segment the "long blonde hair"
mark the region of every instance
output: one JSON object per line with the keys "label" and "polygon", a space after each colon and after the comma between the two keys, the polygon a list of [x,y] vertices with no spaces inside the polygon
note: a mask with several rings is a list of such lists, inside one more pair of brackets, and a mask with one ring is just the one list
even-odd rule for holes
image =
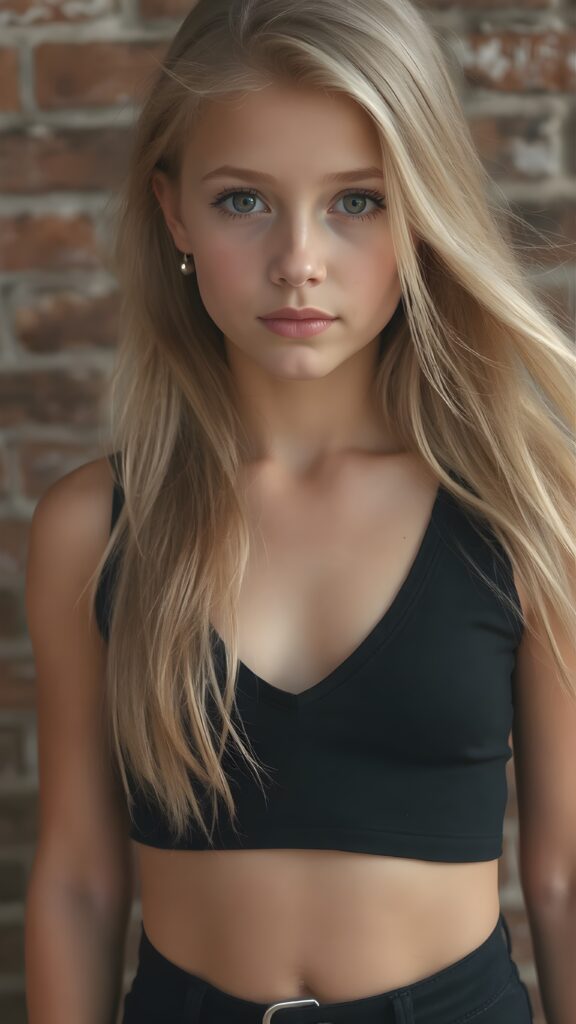
{"label": "long blonde hair", "polygon": [[[104,563],[116,545],[122,546],[107,651],[107,706],[111,749],[132,810],[128,771],[162,806],[177,837],[182,837],[190,817],[212,843],[198,796],[199,785],[209,793],[213,827],[221,797],[235,825],[237,809],[221,759],[229,736],[261,785],[261,768],[234,713],[238,666],[237,601],[250,550],[246,510],[236,479],[248,441],[235,408],[222,334],[204,308],[195,278],[181,275],[178,255],[150,184],[158,167],[177,180],[184,141],[189,138],[204,98],[258,89],[278,79],[351,96],[372,119],[381,140],[388,213],[402,290],[401,308],[385,330],[375,384],[384,418],[407,451],[418,453],[469,514],[484,519],[510,559],[558,664],[561,686],[574,698],[576,691],[551,628],[554,615],[571,636],[576,634],[573,574],[576,550],[573,516],[575,356],[566,333],[527,283],[527,269],[511,236],[511,211],[491,205],[489,179],[474,148],[441,45],[416,5],[404,0],[199,0],[188,14],[151,79],[138,120],[126,180],[119,197],[110,261],[121,287],[120,339],[109,392],[112,449],[120,455],[125,504],[90,584],[94,590]],[[228,637],[224,686],[219,686],[210,621],[218,608]]]}

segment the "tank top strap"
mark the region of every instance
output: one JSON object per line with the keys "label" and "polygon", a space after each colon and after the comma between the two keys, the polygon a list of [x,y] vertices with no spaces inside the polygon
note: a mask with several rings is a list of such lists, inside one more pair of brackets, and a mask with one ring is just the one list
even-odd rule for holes
{"label": "tank top strap", "polygon": [[115,473],[115,477],[113,483],[112,506],[111,515],[110,531],[112,531],[117,520],[124,502],[124,494],[121,482],[121,464],[117,453],[112,453],[108,455],[108,459]]}

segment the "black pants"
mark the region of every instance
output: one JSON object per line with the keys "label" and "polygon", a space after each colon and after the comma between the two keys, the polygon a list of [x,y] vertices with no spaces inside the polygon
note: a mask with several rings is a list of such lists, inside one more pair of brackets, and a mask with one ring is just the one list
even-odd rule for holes
{"label": "black pants", "polygon": [[[463,958],[434,974],[413,984],[376,995],[346,1002],[303,1005],[264,1004],[245,1000],[226,993],[205,980],[182,969],[161,955],[150,942],[142,926],[140,939],[138,968],[130,991],[126,996],[122,1024],[412,1024],[532,1024],[533,1012],[527,989],[519,977],[518,969],[512,958],[511,940],[507,924],[502,913],[493,932],[481,945]],[[275,1007],[273,1011],[264,1022],[265,1012]]]}

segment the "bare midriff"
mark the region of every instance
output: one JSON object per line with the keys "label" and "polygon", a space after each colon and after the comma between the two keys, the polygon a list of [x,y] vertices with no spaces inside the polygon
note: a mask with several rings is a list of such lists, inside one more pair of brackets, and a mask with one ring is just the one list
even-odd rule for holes
{"label": "bare midriff", "polygon": [[492,932],[499,917],[498,860],[470,863],[442,863],[340,851],[287,849],[182,851],[157,849],[136,844],[142,918],[148,939],[165,958],[233,996],[264,1003],[314,996],[320,1003],[354,1000],[414,983],[452,964],[479,946]]}

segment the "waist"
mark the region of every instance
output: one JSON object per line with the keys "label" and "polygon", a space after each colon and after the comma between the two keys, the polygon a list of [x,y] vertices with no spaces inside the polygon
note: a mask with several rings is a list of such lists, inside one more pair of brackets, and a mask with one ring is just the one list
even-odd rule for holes
{"label": "waist", "polygon": [[367,990],[377,991],[410,983],[447,965],[482,943],[498,916],[498,862],[448,864],[319,850],[263,850],[191,852],[143,849],[141,854],[142,916],[151,943],[168,959],[192,973],[215,978],[220,987],[253,999],[261,995],[264,978],[267,995],[314,990],[326,1001],[357,998]]}
{"label": "waist", "polygon": [[278,1024],[315,1024],[329,1020],[331,1024],[415,1024],[439,1024],[475,1017],[492,1005],[501,1020],[524,1024],[533,1018],[526,989],[520,981],[518,969],[511,957],[511,945],[505,920],[500,913],[495,927],[480,945],[458,961],[410,986],[388,990],[349,1001],[326,1001],[315,998],[294,1000],[287,996],[256,1001],[246,1000],[215,985],[212,980],[188,973],[168,961],[156,950],[142,926],[140,941],[138,970],[126,1002],[123,1024],[132,1024],[173,1019],[192,1019],[200,1024],[211,1024],[224,1019],[231,1024],[268,1024],[278,1013]]}

